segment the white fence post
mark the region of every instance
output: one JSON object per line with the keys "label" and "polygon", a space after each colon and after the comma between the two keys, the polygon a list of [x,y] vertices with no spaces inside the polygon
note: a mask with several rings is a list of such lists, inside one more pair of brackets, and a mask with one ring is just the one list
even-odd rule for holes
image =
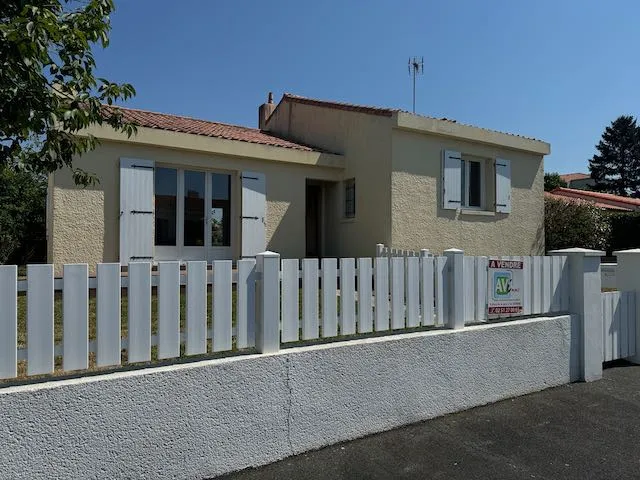
{"label": "white fence post", "polygon": [[448,290],[449,306],[449,313],[446,323],[447,327],[453,329],[459,329],[464,327],[465,319],[464,277],[464,251],[454,248],[443,251],[444,255],[447,259],[447,272],[449,279],[445,286]]}
{"label": "white fence post", "polygon": [[377,244],[376,245],[376,257],[382,257],[384,252],[384,244],[380,243],[379,243]]}
{"label": "white fence post", "polygon": [[570,280],[569,294],[570,298],[569,309],[573,317],[572,323],[571,374],[572,380],[594,381],[602,378],[603,344],[603,316],[601,296],[601,280],[600,261],[605,252],[580,248],[549,251],[550,255],[568,256]]}
{"label": "white fence post", "polygon": [[279,277],[280,269],[280,255],[274,252],[267,251],[256,256],[257,287],[256,292],[256,320],[255,339],[256,349],[261,353],[273,353],[279,351],[280,347],[280,281]]}
{"label": "white fence post", "polygon": [[634,363],[640,363],[640,273],[640,248],[613,252],[617,259],[616,286],[620,292],[627,292],[631,291],[635,292],[635,300],[636,310],[634,313],[633,323],[629,325],[630,330],[635,326],[635,338],[630,338],[630,344],[635,346],[633,354],[629,356],[628,360]]}

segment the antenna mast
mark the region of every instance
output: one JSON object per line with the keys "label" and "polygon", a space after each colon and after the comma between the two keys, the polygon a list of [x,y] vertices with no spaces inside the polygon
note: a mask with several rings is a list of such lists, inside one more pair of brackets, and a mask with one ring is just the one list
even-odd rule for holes
{"label": "antenna mast", "polygon": [[424,66],[423,57],[417,58],[419,57],[414,57],[409,59],[408,66],[409,73],[412,77],[413,83],[413,113],[415,113],[416,93],[415,87],[416,85],[416,76],[424,73]]}

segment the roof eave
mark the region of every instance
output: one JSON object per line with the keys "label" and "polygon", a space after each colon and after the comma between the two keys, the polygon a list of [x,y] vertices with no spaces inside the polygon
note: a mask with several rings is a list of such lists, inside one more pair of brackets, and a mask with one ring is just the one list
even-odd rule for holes
{"label": "roof eave", "polygon": [[396,122],[395,126],[400,129],[441,136],[451,137],[458,139],[532,153],[544,156],[550,154],[550,143],[509,134],[461,124],[449,121],[426,117],[403,112],[396,112],[394,116]]}
{"label": "roof eave", "polygon": [[79,136],[91,135],[101,140],[197,152],[211,154],[280,162],[343,169],[345,168],[345,159],[342,155],[312,150],[304,150],[265,144],[185,133],[138,126],[136,135],[130,137],[107,126],[95,125],[78,133]]}

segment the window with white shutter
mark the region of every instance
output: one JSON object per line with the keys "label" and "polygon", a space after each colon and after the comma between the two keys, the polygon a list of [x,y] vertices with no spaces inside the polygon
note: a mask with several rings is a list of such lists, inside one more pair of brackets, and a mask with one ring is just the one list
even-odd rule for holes
{"label": "window with white shutter", "polygon": [[456,210],[462,208],[462,160],[460,152],[445,150],[443,157],[443,189],[442,193],[443,203],[443,208],[446,209]]}
{"label": "window with white shutter", "polygon": [[154,228],[154,162],[149,160],[120,158],[120,264],[125,265],[131,262],[151,262],[153,258]]}
{"label": "window with white shutter", "polygon": [[497,158],[495,164],[495,177],[496,199],[496,212],[501,213],[511,213],[511,167],[510,160]]}

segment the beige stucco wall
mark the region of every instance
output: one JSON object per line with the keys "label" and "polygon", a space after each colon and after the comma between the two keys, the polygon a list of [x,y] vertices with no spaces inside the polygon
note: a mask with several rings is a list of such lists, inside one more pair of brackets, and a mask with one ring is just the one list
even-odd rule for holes
{"label": "beige stucco wall", "polygon": [[[413,249],[427,248],[436,253],[452,247],[462,249],[470,255],[522,255],[539,254],[544,251],[544,204],[543,189],[544,183],[543,156],[539,153],[533,153],[417,132],[395,129],[392,136],[393,170],[391,184],[393,217],[391,245],[396,248]],[[464,155],[471,155],[491,159],[498,157],[511,160],[512,183],[512,212],[508,214],[473,215],[442,209],[442,152],[446,149],[460,151]],[[488,190],[493,188],[494,171],[491,167],[487,170]],[[489,194],[487,200],[487,210],[493,210],[493,200]]]}
{"label": "beige stucco wall", "polygon": [[[50,182],[50,192],[52,205],[51,214],[48,219],[49,235],[49,261],[58,265],[66,263],[85,262],[94,265],[99,262],[116,262],[119,258],[119,157],[149,159],[161,164],[172,165],[181,168],[220,169],[239,174],[243,171],[256,171],[265,173],[267,178],[267,214],[266,233],[268,249],[279,252],[285,257],[298,258],[303,257],[305,252],[305,179],[309,178],[334,181],[340,177],[341,168],[289,163],[275,160],[281,157],[277,147],[264,147],[266,156],[273,155],[274,160],[239,157],[138,144],[107,141],[103,140],[97,149],[76,160],[74,165],[96,173],[100,181],[98,185],[84,189],[75,186],[70,172],[66,170],[56,172]],[[237,236],[235,256],[239,254],[239,222],[236,222]],[[238,200],[240,187],[238,180],[235,191]],[[291,151],[287,149],[286,155],[291,155]]]}
{"label": "beige stucco wall", "polygon": [[391,192],[389,187],[391,179],[391,128],[394,118],[367,114],[285,101],[281,102],[269,120],[267,128],[273,132],[299,142],[312,145],[342,155],[345,162],[345,168],[341,173],[341,180],[356,178],[356,218],[346,219],[343,215],[343,185],[335,186],[326,190],[330,197],[332,210],[325,215],[325,256],[357,257],[374,255],[376,243],[389,243],[391,236]]}

